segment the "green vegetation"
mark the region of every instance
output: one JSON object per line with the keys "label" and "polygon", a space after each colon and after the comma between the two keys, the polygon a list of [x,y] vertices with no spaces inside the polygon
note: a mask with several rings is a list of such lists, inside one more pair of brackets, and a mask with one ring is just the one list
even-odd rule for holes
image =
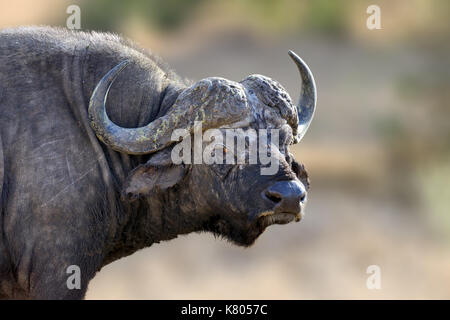
{"label": "green vegetation", "polygon": [[137,18],[144,22],[149,27],[167,31],[175,29],[181,26],[199,6],[204,0],[130,0],[126,1],[116,0],[98,0],[96,1],[84,1],[82,5],[83,11],[83,25],[85,29],[91,29],[107,31],[120,31],[124,21],[128,21],[129,18]]}

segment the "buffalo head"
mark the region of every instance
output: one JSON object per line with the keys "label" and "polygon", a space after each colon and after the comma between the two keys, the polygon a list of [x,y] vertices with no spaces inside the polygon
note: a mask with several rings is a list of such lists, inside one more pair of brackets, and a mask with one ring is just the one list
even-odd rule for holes
{"label": "buffalo head", "polygon": [[[122,62],[105,75],[92,94],[89,109],[91,124],[100,140],[116,151],[134,155],[151,154],[149,160],[132,171],[123,185],[123,193],[128,202],[135,200],[153,202],[156,198],[175,203],[181,220],[193,217],[199,222],[198,231],[205,230],[224,236],[238,244],[248,246],[271,224],[282,224],[302,219],[309,184],[307,174],[303,166],[297,163],[289,152],[289,145],[299,142],[306,132],[314,114],[316,99],[316,90],[313,76],[306,64],[294,52],[288,52],[297,66],[302,79],[300,98],[298,105],[293,104],[287,92],[278,82],[260,75],[252,75],[239,82],[235,82],[220,78],[210,78],[204,79],[185,89],[178,97],[171,109],[163,116],[140,128],[123,128],[110,121],[105,109],[105,103],[108,91],[114,80],[129,62]],[[234,135],[232,142],[244,135],[244,144],[247,148],[253,141],[257,141],[257,154],[270,156],[271,163],[251,162],[249,148],[240,149],[235,145],[229,146],[219,135],[227,136],[231,131]],[[186,152],[195,154],[197,148],[195,135],[197,131],[201,134],[200,145],[201,152],[212,153],[224,161],[193,161],[190,155],[186,157]],[[179,155],[180,145],[184,145],[182,161],[174,160],[174,155]],[[263,169],[275,164],[276,169],[267,174],[262,174]],[[176,130],[185,133],[173,135]],[[267,136],[259,135],[262,130]]]}

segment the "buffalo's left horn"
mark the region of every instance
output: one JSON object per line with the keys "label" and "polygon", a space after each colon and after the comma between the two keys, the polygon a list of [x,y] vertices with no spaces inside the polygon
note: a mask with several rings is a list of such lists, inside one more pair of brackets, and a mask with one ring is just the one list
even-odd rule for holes
{"label": "buffalo's left horn", "polygon": [[313,118],[316,106],[317,96],[316,91],[316,87],[313,75],[306,63],[296,54],[292,51],[288,51],[290,56],[296,64],[298,68],[302,80],[302,84],[300,96],[299,101],[297,106],[298,120],[298,126],[297,135],[295,143],[297,143],[302,139],[306,132]]}
{"label": "buffalo's left horn", "polygon": [[89,114],[91,125],[99,139],[114,150],[125,153],[138,155],[156,152],[176,142],[172,140],[172,133],[177,129],[183,129],[190,135],[195,129],[196,123],[201,122],[203,130],[230,124],[245,119],[250,111],[248,107],[244,89],[234,83],[222,78],[207,78],[186,89],[180,94],[168,113],[144,126],[136,128],[126,128],[118,126],[109,119],[105,107],[109,89],[120,72],[128,65],[130,61],[124,61],[112,69],[100,80],[91,96],[89,107]]}

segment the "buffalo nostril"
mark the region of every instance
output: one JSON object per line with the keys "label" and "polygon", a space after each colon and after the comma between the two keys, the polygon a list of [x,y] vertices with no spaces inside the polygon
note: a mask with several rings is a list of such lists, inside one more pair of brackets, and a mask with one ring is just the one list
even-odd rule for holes
{"label": "buffalo nostril", "polygon": [[293,213],[296,214],[301,211],[301,203],[304,203],[306,200],[306,191],[302,183],[298,181],[289,180],[291,181],[280,181],[275,183],[267,189],[265,193],[264,192],[265,197],[274,203],[274,209],[279,212]]}
{"label": "buffalo nostril", "polygon": [[306,198],[306,192],[303,192],[300,196],[300,202],[303,202],[301,203],[305,202]]}
{"label": "buffalo nostril", "polygon": [[265,194],[268,199],[275,203],[277,203],[281,202],[282,198],[283,197],[279,194],[275,192],[267,191],[266,194]]}

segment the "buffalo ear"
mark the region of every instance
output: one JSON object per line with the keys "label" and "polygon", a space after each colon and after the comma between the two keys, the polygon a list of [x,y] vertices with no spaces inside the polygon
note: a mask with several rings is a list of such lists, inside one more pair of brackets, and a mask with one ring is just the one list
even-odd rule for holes
{"label": "buffalo ear", "polygon": [[291,165],[292,169],[295,173],[296,174],[298,179],[302,182],[306,189],[307,190],[309,190],[310,184],[310,180],[307,172],[304,165],[303,164],[299,164],[297,161],[293,160]]}
{"label": "buffalo ear", "polygon": [[148,163],[139,166],[130,173],[125,182],[123,189],[122,196],[129,200],[135,200],[141,196],[149,195],[153,190],[164,190],[174,186],[184,177],[185,169],[183,165],[175,165],[171,164],[161,165],[154,165],[150,163]]}

